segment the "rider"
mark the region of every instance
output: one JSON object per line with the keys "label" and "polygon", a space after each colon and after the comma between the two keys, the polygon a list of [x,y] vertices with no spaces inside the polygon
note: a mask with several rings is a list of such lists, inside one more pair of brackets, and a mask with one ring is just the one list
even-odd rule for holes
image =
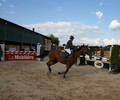
{"label": "rider", "polygon": [[69,54],[70,55],[73,51],[74,46],[73,45],[74,36],[70,36],[70,38],[67,42],[65,49]]}

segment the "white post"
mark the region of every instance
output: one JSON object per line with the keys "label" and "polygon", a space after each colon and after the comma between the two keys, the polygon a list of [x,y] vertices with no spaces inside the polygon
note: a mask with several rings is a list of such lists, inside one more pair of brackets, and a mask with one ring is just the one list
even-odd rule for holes
{"label": "white post", "polygon": [[[110,57],[111,59],[112,50],[113,44],[110,48]],[[111,64],[110,62],[109,68],[109,72],[111,72]]]}
{"label": "white post", "polygon": [[4,54],[5,56],[5,44],[0,44],[1,48],[3,52],[3,56],[1,57],[1,61],[4,61],[5,59]]}
{"label": "white post", "polygon": [[[40,54],[41,45],[38,43],[37,46],[37,56],[41,55]],[[40,58],[37,58],[38,61],[40,61]]]}

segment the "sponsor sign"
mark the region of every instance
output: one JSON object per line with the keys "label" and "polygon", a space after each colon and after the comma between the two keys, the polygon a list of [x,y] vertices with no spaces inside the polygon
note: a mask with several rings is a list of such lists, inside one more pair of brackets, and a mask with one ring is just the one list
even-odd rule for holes
{"label": "sponsor sign", "polygon": [[36,60],[36,54],[5,54],[5,60]]}

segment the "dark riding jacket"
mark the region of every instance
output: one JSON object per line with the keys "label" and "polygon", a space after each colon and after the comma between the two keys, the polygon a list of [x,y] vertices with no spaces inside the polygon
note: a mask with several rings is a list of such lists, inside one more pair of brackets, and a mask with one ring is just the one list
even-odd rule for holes
{"label": "dark riding jacket", "polygon": [[74,47],[73,46],[72,40],[68,40],[68,41],[65,48],[68,49],[73,50]]}

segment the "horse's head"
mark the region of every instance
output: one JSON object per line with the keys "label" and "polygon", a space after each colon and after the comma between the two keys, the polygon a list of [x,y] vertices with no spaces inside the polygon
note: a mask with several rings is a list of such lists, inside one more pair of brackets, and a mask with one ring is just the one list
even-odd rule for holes
{"label": "horse's head", "polygon": [[90,49],[88,45],[81,45],[80,48],[81,53],[84,54],[91,55],[91,53]]}
{"label": "horse's head", "polygon": [[79,46],[79,45],[75,47],[74,50],[74,51],[78,51],[81,50],[82,46]]}
{"label": "horse's head", "polygon": [[85,55],[86,54],[90,56],[91,58],[91,52],[88,46],[89,45],[83,45],[79,46],[76,46],[76,47],[74,51],[75,53],[73,54],[77,57],[78,57],[83,54]]}

